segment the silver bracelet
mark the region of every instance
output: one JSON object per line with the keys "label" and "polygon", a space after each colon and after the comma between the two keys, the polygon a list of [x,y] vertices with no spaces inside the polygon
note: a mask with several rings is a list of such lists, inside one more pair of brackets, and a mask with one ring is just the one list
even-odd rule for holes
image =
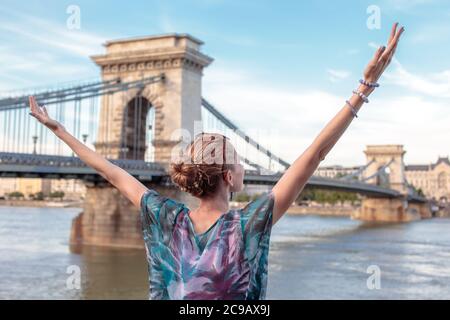
{"label": "silver bracelet", "polygon": [[352,111],[353,116],[357,118],[358,117],[357,114],[355,107],[348,101],[350,100],[346,100],[346,105],[348,105],[351,109],[351,113]]}
{"label": "silver bracelet", "polygon": [[379,84],[375,82],[369,82],[362,79],[359,80],[360,83],[369,87],[374,88],[379,87]]}
{"label": "silver bracelet", "polygon": [[353,90],[353,93],[357,95],[362,98],[362,99],[365,103],[369,103],[369,101],[366,95],[358,90]]}

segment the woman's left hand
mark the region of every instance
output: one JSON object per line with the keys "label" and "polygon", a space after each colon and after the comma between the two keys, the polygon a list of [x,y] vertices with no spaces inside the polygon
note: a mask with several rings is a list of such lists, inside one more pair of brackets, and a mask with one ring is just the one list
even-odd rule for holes
{"label": "woman's left hand", "polygon": [[386,68],[390,63],[395,52],[401,35],[405,30],[403,26],[397,30],[398,23],[394,23],[392,27],[391,33],[388,40],[387,46],[381,46],[375,53],[374,57],[369,63],[364,71],[364,80],[373,83],[377,81]]}

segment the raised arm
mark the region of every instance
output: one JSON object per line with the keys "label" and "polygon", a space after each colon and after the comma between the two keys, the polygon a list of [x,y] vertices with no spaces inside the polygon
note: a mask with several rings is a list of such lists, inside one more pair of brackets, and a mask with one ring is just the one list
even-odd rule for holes
{"label": "raised arm", "polygon": [[34,117],[40,122],[50,129],[54,134],[68,145],[79,157],[82,161],[95,170],[104,178],[114,186],[137,207],[140,208],[140,200],[143,194],[147,189],[141,182],[119,167],[110,162],[101,155],[92,150],[69,133],[65,129],[63,125],[53,119],[50,118],[45,107],[46,106],[40,107],[33,96],[29,97],[30,107],[30,115]]}
{"label": "raised arm", "polygon": [[[272,189],[275,199],[272,224],[279,220],[299,195],[309,179],[313,174],[321,162],[336,143],[350,124],[354,117],[350,107],[346,104],[328,123],[310,145],[294,162],[286,171]],[[395,52],[400,37],[404,30],[404,27],[397,29],[399,23],[395,23],[392,28],[388,42],[387,47],[383,46],[378,49],[364,71],[364,81],[372,83],[376,82],[389,64]],[[355,94],[348,100],[355,109],[356,112],[361,108],[363,101],[361,97]],[[361,84],[357,89],[368,97],[374,88]]]}

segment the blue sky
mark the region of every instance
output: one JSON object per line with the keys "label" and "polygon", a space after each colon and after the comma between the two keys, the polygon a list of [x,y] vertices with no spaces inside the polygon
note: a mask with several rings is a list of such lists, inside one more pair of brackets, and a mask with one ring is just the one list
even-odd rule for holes
{"label": "blue sky", "polygon": [[[0,91],[48,85],[98,77],[98,68],[89,60],[89,55],[102,53],[104,40],[173,32],[189,33],[205,42],[202,51],[216,60],[204,71],[203,96],[247,132],[270,128],[270,133],[260,133],[270,150],[288,161],[295,160],[341,107],[360,77],[376,46],[384,44],[393,22],[399,21],[406,29],[393,62],[379,82],[383,85],[371,95],[371,102],[363,107],[344,135],[321,165],[360,165],[366,161],[363,151],[366,144],[405,144],[405,162],[409,164],[435,162],[438,156],[450,156],[450,54],[450,1],[440,0],[321,1],[194,0],[172,1],[17,1],[2,0],[0,11]],[[81,30],[70,30],[65,26],[69,15],[66,11],[69,5],[78,5],[81,11]],[[373,4],[380,9],[381,29],[368,29],[366,22],[370,15],[366,10]]]}

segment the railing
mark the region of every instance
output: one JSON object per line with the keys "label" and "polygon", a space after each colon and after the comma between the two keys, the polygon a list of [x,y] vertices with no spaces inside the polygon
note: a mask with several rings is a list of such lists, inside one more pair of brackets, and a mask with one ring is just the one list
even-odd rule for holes
{"label": "railing", "polygon": [[[49,155],[26,154],[16,153],[10,153],[0,152],[0,164],[17,165],[41,166],[62,167],[67,167],[84,168],[88,167],[79,157],[73,157]],[[148,170],[165,172],[164,166],[159,163],[150,162],[146,162],[142,160],[114,159],[109,159],[107,160],[124,169],[131,170]]]}

